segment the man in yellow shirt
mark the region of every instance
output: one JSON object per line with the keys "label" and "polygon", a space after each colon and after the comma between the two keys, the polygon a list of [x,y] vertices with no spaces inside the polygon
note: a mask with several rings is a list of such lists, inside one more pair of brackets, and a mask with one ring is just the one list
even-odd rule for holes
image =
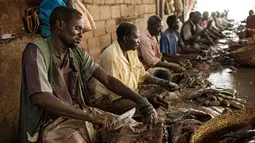
{"label": "man in yellow shirt", "polygon": [[[179,88],[177,84],[151,76],[144,68],[142,64],[139,60],[137,50],[136,50],[139,45],[140,40],[139,39],[139,31],[135,25],[128,23],[121,23],[117,29],[117,40],[113,42],[113,44],[106,48],[101,55],[99,60],[99,64],[107,73],[121,81],[125,85],[134,91],[137,91],[139,84],[153,84],[158,85],[169,90],[175,90]],[[117,95],[111,92],[104,86],[97,81],[96,88],[95,104],[99,105],[98,108],[101,108],[107,111],[112,112],[117,114],[121,114],[135,106],[134,102],[130,100],[124,99]]]}

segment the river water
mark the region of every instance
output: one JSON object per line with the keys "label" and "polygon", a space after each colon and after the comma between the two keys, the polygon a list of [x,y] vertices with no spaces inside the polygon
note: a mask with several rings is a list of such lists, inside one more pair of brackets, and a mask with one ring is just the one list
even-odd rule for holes
{"label": "river water", "polygon": [[246,108],[247,107],[254,107],[255,109],[255,77],[254,72],[255,74],[255,69],[251,68],[239,68],[237,72],[229,72],[232,70],[228,69],[223,69],[214,73],[211,74],[209,78],[209,81],[211,81],[213,85],[212,86],[212,87],[221,88],[231,88],[236,89],[239,94],[237,95],[240,97],[246,100],[247,100]]}

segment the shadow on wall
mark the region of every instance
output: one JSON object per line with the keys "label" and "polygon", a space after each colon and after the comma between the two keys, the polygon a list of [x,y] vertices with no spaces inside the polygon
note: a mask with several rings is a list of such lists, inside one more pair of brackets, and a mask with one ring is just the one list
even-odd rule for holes
{"label": "shadow on wall", "polygon": [[15,39],[11,41],[5,41],[0,43],[0,128],[0,143],[9,143],[16,142],[16,141],[18,137],[18,129],[19,109],[20,95],[21,71],[21,65],[22,53],[26,45],[33,37],[23,37],[21,38]]}

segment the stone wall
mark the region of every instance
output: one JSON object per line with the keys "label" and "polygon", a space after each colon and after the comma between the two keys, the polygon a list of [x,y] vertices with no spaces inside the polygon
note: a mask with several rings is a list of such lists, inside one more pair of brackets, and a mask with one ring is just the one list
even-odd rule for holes
{"label": "stone wall", "polygon": [[[9,33],[21,35],[21,37],[10,40],[0,41],[0,128],[0,143],[4,143],[15,142],[17,139],[18,122],[19,112],[19,103],[21,75],[21,63],[22,53],[26,44],[31,40],[39,36],[38,35],[24,36],[25,32],[22,19],[24,15],[24,10],[29,7],[34,6],[39,6],[39,3],[43,0],[0,0],[0,34]],[[84,34],[81,46],[87,49],[95,60],[98,58],[100,53],[103,48],[111,44],[116,38],[115,30],[121,21],[128,21],[134,23],[140,28],[146,28],[146,22],[149,16],[156,14],[156,0],[83,0],[83,2],[94,18],[97,28],[95,31],[88,32]]]}

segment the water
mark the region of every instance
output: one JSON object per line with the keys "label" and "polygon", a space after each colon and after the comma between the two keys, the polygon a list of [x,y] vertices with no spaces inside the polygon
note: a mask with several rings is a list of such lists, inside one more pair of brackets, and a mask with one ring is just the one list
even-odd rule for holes
{"label": "water", "polygon": [[240,97],[244,99],[248,101],[247,102],[246,107],[254,107],[255,109],[255,79],[254,72],[255,74],[255,69],[249,68],[239,68],[237,72],[233,73],[230,73],[231,70],[229,69],[224,69],[222,70],[211,74],[209,78],[209,81],[211,81],[213,85],[213,87],[222,88],[232,88],[237,90],[239,94],[239,98]]}

